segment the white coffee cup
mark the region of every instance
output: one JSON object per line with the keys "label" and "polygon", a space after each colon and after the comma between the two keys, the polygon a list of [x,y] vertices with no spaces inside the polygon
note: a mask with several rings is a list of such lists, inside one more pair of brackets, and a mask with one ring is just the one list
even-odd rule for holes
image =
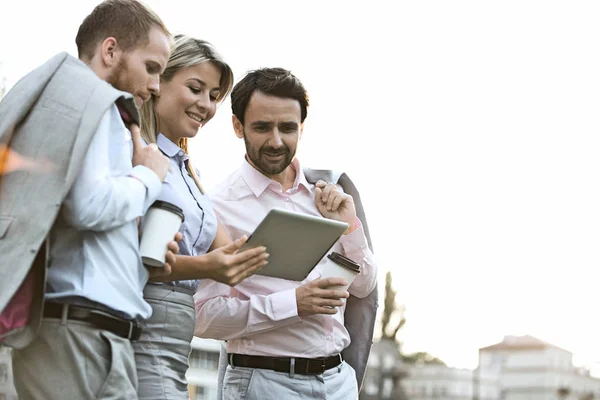
{"label": "white coffee cup", "polygon": [[336,252],[333,252],[327,256],[330,261],[325,263],[322,269],[320,279],[326,278],[339,277],[343,278],[348,282],[347,285],[341,286],[332,286],[332,289],[347,290],[353,281],[360,272],[360,265],[346,257]]}
{"label": "white coffee cup", "polygon": [[140,255],[144,264],[153,267],[162,267],[165,263],[165,257],[168,250],[168,243],[174,240],[174,236],[179,230],[184,219],[184,215],[182,209],[171,203],[164,201],[155,201],[144,216],[143,223],[143,229],[140,246]]}

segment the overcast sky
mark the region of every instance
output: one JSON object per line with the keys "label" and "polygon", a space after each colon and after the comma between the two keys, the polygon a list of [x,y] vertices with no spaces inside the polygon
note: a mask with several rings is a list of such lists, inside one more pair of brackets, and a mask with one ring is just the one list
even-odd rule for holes
{"label": "overcast sky", "polygon": [[[600,265],[600,133],[600,3],[593,1],[367,1],[214,1],[156,0],[147,2],[161,15],[173,33],[184,33],[213,42],[233,68],[237,81],[247,70],[264,66],[281,66],[292,70],[305,84],[312,99],[298,157],[305,166],[345,170],[357,183],[365,205],[383,280],[385,270],[392,270],[400,301],[406,304],[408,322],[402,336],[407,351],[428,351],[454,366],[475,367],[478,348],[500,341],[505,334],[530,334],[574,352],[576,362],[600,369],[600,326],[597,322],[599,282],[594,278]],[[9,85],[59,51],[75,52],[74,39],[78,26],[98,1],[0,1],[0,76],[5,76]],[[232,131],[230,105],[228,100],[193,142],[192,155],[206,185],[210,188],[241,164],[244,147]]]}

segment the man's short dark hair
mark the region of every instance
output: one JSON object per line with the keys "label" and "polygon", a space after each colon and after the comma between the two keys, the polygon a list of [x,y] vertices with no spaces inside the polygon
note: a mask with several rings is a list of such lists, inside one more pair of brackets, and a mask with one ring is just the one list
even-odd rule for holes
{"label": "man's short dark hair", "polygon": [[298,101],[301,108],[301,124],[306,119],[309,102],[308,95],[301,81],[288,70],[281,68],[263,68],[251,71],[240,81],[234,86],[231,95],[232,112],[243,125],[244,123],[244,118],[247,107],[251,97],[255,91],[259,91],[265,94],[283,98],[290,98]]}
{"label": "man's short dark hair", "polygon": [[149,43],[149,31],[154,27],[161,29],[166,35],[171,36],[160,17],[142,3],[136,0],[105,0],[97,6],[84,20],[80,26],[76,38],[76,43],[80,59],[91,59],[97,46],[108,37],[114,37],[117,41],[119,47],[124,51],[130,51],[137,47]]}

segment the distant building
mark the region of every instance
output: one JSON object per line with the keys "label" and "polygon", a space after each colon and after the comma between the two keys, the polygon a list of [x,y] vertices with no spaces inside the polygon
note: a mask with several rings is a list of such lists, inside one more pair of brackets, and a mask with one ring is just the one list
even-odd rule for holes
{"label": "distant building", "polygon": [[[426,363],[408,364],[403,362],[398,349],[398,344],[390,340],[383,340],[374,344],[369,361],[369,365],[363,389],[360,395],[360,400],[489,400],[500,400],[500,385],[498,373],[485,373],[479,374],[471,370],[465,369],[450,368],[442,364],[432,364]],[[477,392],[480,397],[474,397]]]}
{"label": "distant building", "polygon": [[362,391],[359,396],[359,400],[407,400],[408,398],[403,389],[402,383],[406,373],[399,350],[398,343],[392,340],[385,339],[374,343],[371,352]]}
{"label": "distant building", "polygon": [[11,358],[11,353],[9,348],[4,347],[0,346],[0,400],[17,400],[17,396],[16,391],[13,385],[12,363]]}
{"label": "distant building", "polygon": [[479,349],[479,370],[483,373],[497,373],[500,378],[500,383],[504,400],[554,400],[558,399],[573,400],[585,400],[600,399],[600,380],[590,376],[589,372],[573,366],[572,360],[573,356],[571,352],[536,338],[527,336],[505,336],[502,342]]}
{"label": "distant building", "polygon": [[220,345],[220,341],[208,339],[201,339],[195,336],[192,341],[192,351],[189,358],[190,367],[186,374],[189,386],[190,400],[213,400],[217,399],[217,389],[218,367]]}
{"label": "distant building", "polygon": [[407,369],[408,375],[402,382],[409,399],[414,400],[501,400],[501,395],[499,377],[497,373],[483,373],[479,374],[477,370],[461,369],[448,367],[444,365],[430,364],[412,365]]}

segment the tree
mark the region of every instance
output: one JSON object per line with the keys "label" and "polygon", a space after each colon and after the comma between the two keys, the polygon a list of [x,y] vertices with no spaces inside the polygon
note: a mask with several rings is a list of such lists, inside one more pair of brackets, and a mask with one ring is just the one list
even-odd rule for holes
{"label": "tree", "polygon": [[572,390],[568,387],[561,387],[557,389],[557,393],[560,399],[565,399],[570,395],[571,391]]}
{"label": "tree", "polygon": [[445,366],[446,364],[440,359],[426,352],[417,352],[415,353],[407,354],[403,354],[403,361],[408,364],[430,364],[441,365]]}
{"label": "tree", "polygon": [[[397,334],[407,321],[404,317],[405,307],[403,306],[399,306],[396,302],[396,296],[397,292],[392,288],[392,278],[391,273],[389,270],[386,274],[385,292],[384,303],[384,308],[382,316],[382,334],[381,336],[382,340],[390,340],[397,341]],[[392,323],[393,317],[399,317],[394,326]]]}
{"label": "tree", "polygon": [[378,359],[377,365],[367,371],[369,378],[377,388],[375,394],[360,393],[360,400],[407,400],[408,398],[402,387],[401,380],[407,375],[402,362],[401,344],[397,339],[397,334],[405,323],[404,312],[404,306],[399,306],[396,302],[396,292],[392,287],[392,277],[389,271],[386,274],[384,305],[381,321],[381,340],[374,344],[372,351],[372,357]]}
{"label": "tree", "polygon": [[[359,399],[364,400],[404,400],[408,399],[402,385],[402,380],[406,377],[408,372],[406,368],[406,364],[431,364],[446,365],[443,361],[425,352],[419,352],[411,354],[404,354],[402,350],[403,343],[396,337],[406,323],[405,312],[405,307],[396,302],[397,292],[393,289],[391,272],[387,271],[385,283],[384,306],[381,317],[381,340],[373,345],[372,356],[379,359],[377,366],[367,370],[368,378],[377,387],[376,394],[361,393]],[[392,366],[383,361],[391,357],[395,360]],[[386,383],[391,381],[391,391],[384,390]]]}
{"label": "tree", "polygon": [[396,296],[397,292],[392,288],[392,279],[391,272],[387,271],[386,276],[384,307],[382,318],[382,340],[392,340],[398,342],[398,347],[403,361],[409,364],[429,364],[446,365],[442,360],[426,352],[418,352],[410,354],[406,354],[402,352],[402,343],[397,340],[397,335],[400,330],[406,323],[406,319],[404,315],[405,311],[405,307],[396,303]]}

